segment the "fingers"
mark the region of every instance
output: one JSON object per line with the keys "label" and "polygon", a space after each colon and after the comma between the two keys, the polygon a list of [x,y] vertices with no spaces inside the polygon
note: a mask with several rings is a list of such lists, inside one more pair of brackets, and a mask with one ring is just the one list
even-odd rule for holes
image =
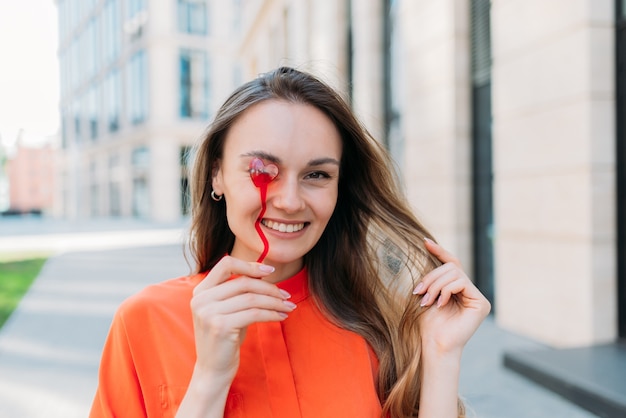
{"label": "fingers", "polygon": [[413,293],[419,295],[423,295],[419,306],[429,306],[436,302],[438,306],[442,306],[449,301],[451,295],[460,292],[469,281],[463,272],[455,264],[447,263],[433,270],[425,276],[415,289]]}
{"label": "fingers", "polygon": [[222,283],[211,288],[196,292],[194,296],[199,296],[205,292],[212,301],[223,301],[241,294],[257,294],[270,296],[281,299],[287,299],[291,296],[286,292],[275,285],[259,279],[242,276]]}
{"label": "fingers", "polygon": [[229,256],[225,256],[217,263],[201,283],[198,284],[194,290],[194,294],[202,291],[206,289],[214,287],[228,280],[234,276],[244,276],[258,278],[266,277],[274,271],[274,267],[260,263],[248,262]]}
{"label": "fingers", "polygon": [[257,263],[249,262],[227,256],[220,260],[202,282],[198,284],[194,290],[191,307],[197,327],[205,331],[210,331],[213,336],[229,334],[246,327],[253,323],[284,320],[296,305],[288,300],[291,296],[285,291],[273,284],[259,279],[268,275],[273,271],[273,267]]}
{"label": "fingers", "polygon": [[440,260],[445,263],[424,276],[413,292],[415,295],[423,295],[419,306],[430,306],[434,304],[438,307],[446,306],[454,295],[459,295],[465,300],[481,299],[482,295],[464,272],[458,259],[442,247],[431,240],[426,238],[425,243],[428,250]]}
{"label": "fingers", "polygon": [[290,301],[270,296],[251,293],[244,293],[218,303],[204,304],[200,307],[194,310],[196,317],[208,328],[212,330],[213,335],[229,334],[233,330],[238,329],[242,329],[254,323],[280,321],[286,319],[288,314],[296,308],[296,305]]}

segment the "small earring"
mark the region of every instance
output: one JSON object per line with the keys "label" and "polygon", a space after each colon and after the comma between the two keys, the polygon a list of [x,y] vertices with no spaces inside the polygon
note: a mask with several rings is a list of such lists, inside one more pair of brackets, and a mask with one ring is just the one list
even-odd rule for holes
{"label": "small earring", "polygon": [[222,200],[223,199],[223,195],[217,195],[213,189],[210,194],[211,198],[215,201],[217,202]]}

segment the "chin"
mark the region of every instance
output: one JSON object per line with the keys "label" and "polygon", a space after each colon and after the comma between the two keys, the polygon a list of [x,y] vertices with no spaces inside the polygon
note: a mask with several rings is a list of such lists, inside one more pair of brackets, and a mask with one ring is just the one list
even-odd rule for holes
{"label": "chin", "polygon": [[302,253],[300,252],[296,253],[292,252],[283,252],[273,253],[270,245],[270,251],[266,259],[267,260],[275,263],[284,264],[288,264],[300,261],[302,260],[306,253]]}

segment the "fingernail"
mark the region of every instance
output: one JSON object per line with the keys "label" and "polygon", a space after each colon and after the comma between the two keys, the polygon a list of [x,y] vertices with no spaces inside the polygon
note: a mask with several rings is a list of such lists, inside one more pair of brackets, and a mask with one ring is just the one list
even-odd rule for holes
{"label": "fingernail", "polygon": [[422,298],[420,305],[422,307],[426,305],[428,303],[430,296],[427,292]]}
{"label": "fingernail", "polygon": [[286,306],[292,310],[296,308],[298,306],[294,303],[289,301],[283,301],[283,302]]}
{"label": "fingernail", "polygon": [[288,315],[286,313],[282,312],[278,312],[278,315],[283,318],[283,319],[288,317]]}
{"label": "fingernail", "polygon": [[272,266],[267,265],[263,264],[260,264],[259,266],[259,270],[261,270],[263,272],[271,273],[275,271],[275,268]]}
{"label": "fingernail", "polygon": [[435,244],[435,242],[427,237],[424,237],[424,240],[429,243],[434,244]]}
{"label": "fingernail", "polygon": [[423,282],[420,282],[414,290],[413,291],[413,295],[418,294],[422,291],[424,287]]}
{"label": "fingernail", "polygon": [[436,307],[439,308],[443,305],[442,304],[441,295],[437,300],[437,302]]}
{"label": "fingernail", "polygon": [[280,292],[284,299],[288,299],[291,298],[291,294],[290,294],[286,291],[282,289],[279,289],[279,293]]}

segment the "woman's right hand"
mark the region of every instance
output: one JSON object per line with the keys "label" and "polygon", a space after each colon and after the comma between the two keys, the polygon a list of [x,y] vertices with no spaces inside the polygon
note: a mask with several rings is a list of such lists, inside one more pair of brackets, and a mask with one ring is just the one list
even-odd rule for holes
{"label": "woman's right hand", "polygon": [[256,322],[283,321],[296,306],[287,300],[291,296],[273,284],[260,279],[269,275],[274,271],[273,267],[253,262],[248,262],[225,255],[194,290],[191,305],[193,317],[197,357],[195,372],[232,380],[236,374],[239,364],[239,350],[244,338],[247,327]]}
{"label": "woman's right hand", "polygon": [[239,353],[248,325],[259,322],[283,321],[296,305],[287,300],[290,295],[273,284],[261,279],[272,273],[274,267],[226,256],[218,262],[202,281],[195,287],[191,301],[197,357],[192,377],[184,397],[177,411],[177,418],[198,417],[223,417],[228,392],[239,366]]}

